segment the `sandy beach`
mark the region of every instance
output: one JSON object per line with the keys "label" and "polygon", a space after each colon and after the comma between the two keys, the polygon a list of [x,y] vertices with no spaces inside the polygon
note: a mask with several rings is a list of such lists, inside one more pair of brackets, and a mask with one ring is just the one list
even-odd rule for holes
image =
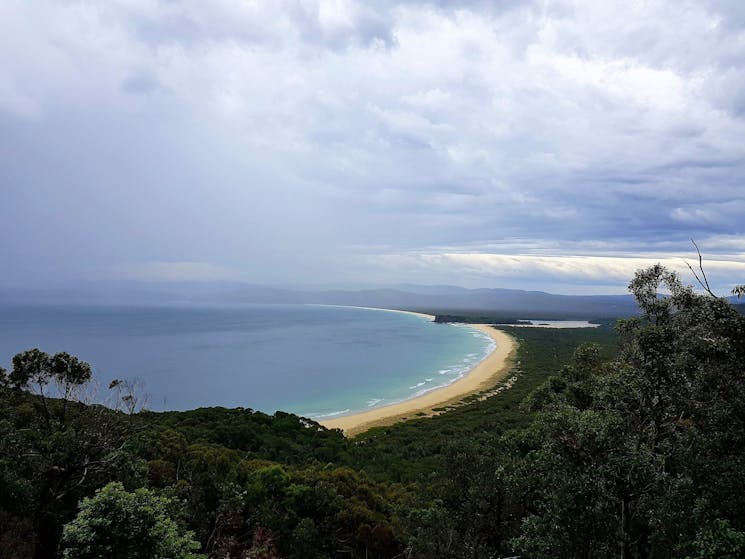
{"label": "sandy beach", "polygon": [[350,305],[341,305],[321,304],[313,303],[308,306],[323,307],[327,307],[348,308],[369,310],[387,312],[393,312],[397,313],[423,317],[433,321],[436,319],[434,315],[412,311],[396,309],[392,309],[377,307],[354,306]]}
{"label": "sandy beach", "polygon": [[[342,429],[347,436],[353,436],[372,427],[390,425],[404,419],[433,415],[437,413],[433,409],[455,404],[468,395],[487,390],[506,377],[510,370],[517,345],[515,339],[504,332],[486,324],[472,324],[471,326],[488,335],[496,342],[496,349],[480,362],[463,377],[448,385],[431,391],[412,399],[382,407],[346,416],[326,419],[319,421],[325,427]],[[435,319],[431,316],[408,311],[395,311],[423,316]]]}

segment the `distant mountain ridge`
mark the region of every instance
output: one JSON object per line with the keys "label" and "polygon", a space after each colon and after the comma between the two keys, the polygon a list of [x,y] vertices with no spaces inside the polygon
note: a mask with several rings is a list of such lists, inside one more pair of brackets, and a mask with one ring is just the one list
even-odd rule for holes
{"label": "distant mountain ridge", "polygon": [[0,302],[11,303],[98,305],[102,304],[129,305],[218,304],[223,305],[264,303],[344,305],[404,309],[453,314],[475,311],[513,315],[517,318],[604,318],[633,315],[637,313],[636,305],[631,295],[559,295],[538,291],[497,288],[470,289],[454,286],[421,286],[408,284],[389,287],[362,289],[338,289],[314,290],[246,284],[233,282],[166,283],[112,282],[92,282],[88,285],[54,290],[8,290],[0,292]]}

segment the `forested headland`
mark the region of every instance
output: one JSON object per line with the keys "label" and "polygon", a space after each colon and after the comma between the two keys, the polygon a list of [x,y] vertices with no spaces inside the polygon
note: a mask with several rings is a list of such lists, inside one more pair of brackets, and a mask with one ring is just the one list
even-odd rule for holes
{"label": "forested headland", "polygon": [[503,327],[520,341],[510,388],[488,398],[472,397],[470,402],[435,417],[411,420],[369,431],[350,440],[307,419],[279,412],[271,416],[248,409],[201,408],[193,411],[156,413],[140,410],[136,387],[122,381],[105,388],[108,406],[91,403],[92,372],[88,364],[74,356],[31,350],[17,354],[9,371],[0,372],[0,553],[3,558],[327,558],[589,558],[736,559],[745,554],[745,318],[727,299],[695,291],[666,269],[657,266],[638,272],[630,285],[642,315],[591,329],[551,330]]}

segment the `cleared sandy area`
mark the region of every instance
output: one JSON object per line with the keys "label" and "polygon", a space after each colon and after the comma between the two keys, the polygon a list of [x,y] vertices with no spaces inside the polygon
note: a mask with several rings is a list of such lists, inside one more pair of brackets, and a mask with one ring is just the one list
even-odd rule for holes
{"label": "cleared sandy area", "polygon": [[[486,324],[472,324],[471,326],[488,335],[496,342],[496,348],[464,376],[449,385],[427,392],[416,398],[351,415],[326,419],[318,422],[326,427],[342,429],[347,436],[353,436],[372,427],[390,425],[404,419],[436,415],[433,409],[455,404],[462,400],[465,396],[487,390],[506,377],[511,369],[517,344],[516,340],[504,332]],[[421,313],[410,313],[433,318],[429,315],[421,315]]]}

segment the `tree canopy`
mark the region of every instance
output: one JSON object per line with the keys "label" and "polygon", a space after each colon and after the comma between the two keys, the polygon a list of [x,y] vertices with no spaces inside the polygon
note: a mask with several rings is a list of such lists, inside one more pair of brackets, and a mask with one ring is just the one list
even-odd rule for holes
{"label": "tree canopy", "polygon": [[183,531],[171,517],[174,506],[173,500],[158,496],[148,489],[140,488],[128,493],[120,482],[112,482],[98,490],[93,497],[82,499],[77,517],[64,527],[62,539],[62,558],[67,559],[99,559],[104,557],[108,559],[197,559],[205,557],[194,553],[200,546],[191,533]]}
{"label": "tree canopy", "polygon": [[696,291],[661,265],[638,271],[629,286],[640,308],[640,316],[620,320],[615,327],[562,331],[510,329],[520,341],[510,389],[474,399],[439,416],[371,430],[351,440],[310,420],[279,411],[272,416],[251,410],[214,408],[164,413],[138,412],[138,399],[127,382],[111,383],[120,406],[87,405],[83,398],[91,367],[74,356],[29,350],[16,355],[11,372],[0,371],[0,554],[11,558],[158,557],[198,557],[200,552],[211,559],[347,557],[373,559],[420,559],[516,556],[529,559],[732,559],[745,556],[745,318],[726,298]]}

